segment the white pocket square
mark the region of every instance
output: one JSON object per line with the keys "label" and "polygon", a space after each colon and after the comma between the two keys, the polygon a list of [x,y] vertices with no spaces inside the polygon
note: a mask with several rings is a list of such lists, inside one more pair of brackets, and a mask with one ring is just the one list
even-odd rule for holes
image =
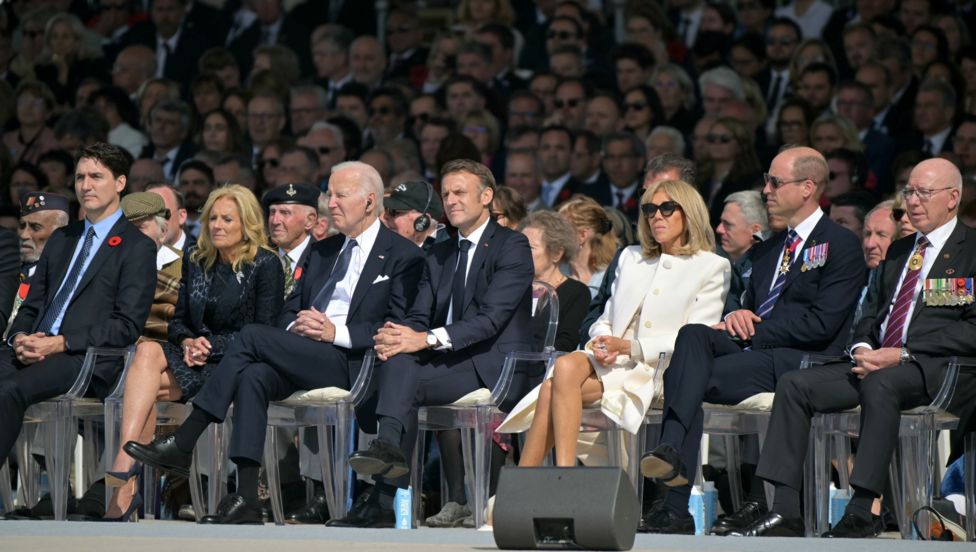
{"label": "white pocket square", "polygon": [[376,278],[373,282],[374,285],[380,283],[384,281],[389,280],[389,276],[387,275],[380,275],[376,277]]}

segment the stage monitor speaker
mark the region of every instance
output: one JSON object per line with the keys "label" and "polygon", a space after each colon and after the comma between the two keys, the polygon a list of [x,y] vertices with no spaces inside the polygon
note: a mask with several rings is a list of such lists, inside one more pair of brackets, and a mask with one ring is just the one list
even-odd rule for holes
{"label": "stage monitor speaker", "polygon": [[630,550],[633,546],[640,515],[638,499],[632,484],[624,472],[618,468],[557,468],[553,467],[519,468],[507,467],[502,470],[497,488],[492,516],[494,539],[499,549],[565,549]]}

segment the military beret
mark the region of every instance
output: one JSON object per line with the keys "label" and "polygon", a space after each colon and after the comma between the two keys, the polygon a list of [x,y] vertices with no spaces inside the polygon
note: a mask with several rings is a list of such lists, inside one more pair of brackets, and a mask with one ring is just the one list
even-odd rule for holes
{"label": "military beret", "polygon": [[61,195],[47,192],[34,191],[27,193],[21,197],[20,215],[24,216],[35,212],[49,210],[55,210],[69,212],[69,199]]}
{"label": "military beret", "polygon": [[282,204],[292,204],[305,205],[317,209],[318,207],[319,190],[312,186],[304,184],[289,184],[273,188],[264,194],[263,199],[264,208],[268,209],[271,205]]}

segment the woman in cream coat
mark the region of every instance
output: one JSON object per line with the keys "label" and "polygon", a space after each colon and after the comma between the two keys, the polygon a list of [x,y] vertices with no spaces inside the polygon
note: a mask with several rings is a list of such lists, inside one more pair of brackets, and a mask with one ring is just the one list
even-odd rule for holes
{"label": "woman in cream coat", "polygon": [[719,323],[730,280],[730,266],[727,260],[713,253],[715,244],[705,205],[698,192],[688,184],[680,181],[665,181],[651,186],[642,194],[642,215],[638,223],[640,245],[629,247],[621,252],[612,294],[602,315],[590,330],[591,338],[583,350],[564,355],[556,361],[551,377],[523,398],[499,428],[499,433],[528,431],[519,466],[537,466],[554,446],[557,466],[576,466],[579,427],[583,406],[598,403],[605,414],[629,432],[636,433],[655,396],[660,395],[662,377],[679,329],[686,324],[714,324]]}

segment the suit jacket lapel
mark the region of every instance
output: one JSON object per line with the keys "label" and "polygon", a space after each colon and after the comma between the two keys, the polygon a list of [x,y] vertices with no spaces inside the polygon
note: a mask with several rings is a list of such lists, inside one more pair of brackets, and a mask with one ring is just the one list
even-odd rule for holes
{"label": "suit jacket lapel", "polygon": [[[302,276],[302,302],[303,308],[309,308],[316,295],[330,275],[345,239],[340,235],[329,239],[331,240],[321,252],[317,252],[315,257],[310,256],[308,264],[310,269],[315,264],[314,270],[308,270]],[[310,243],[308,247],[310,248],[314,245]]]}
{"label": "suit jacket lapel", "polygon": [[358,307],[362,302],[376,278],[381,274],[382,269],[385,264],[385,258],[392,242],[390,234],[392,233],[381,225],[378,235],[374,244],[365,263],[352,296],[347,319],[352,317]]}
{"label": "suit jacket lapel", "polygon": [[[44,307],[49,307],[57,293],[66,275],[71,262],[73,253],[84,230],[84,223],[82,222],[69,226],[65,231],[67,238],[64,244],[64,248],[59,258],[56,266],[52,267],[48,280],[48,294]],[[50,261],[54,259],[49,259],[49,266],[51,265]]]}
{"label": "suit jacket lapel", "polygon": [[[462,305],[465,310],[473,298],[475,289],[477,285],[477,280],[476,276],[481,273],[481,268],[489,254],[490,244],[494,235],[497,225],[493,220],[490,220],[474,252],[474,256],[471,262],[467,274],[464,297]],[[461,313],[455,313],[455,318],[459,318]]]}
{"label": "suit jacket lapel", "polygon": [[109,243],[113,237],[119,237],[126,232],[128,223],[127,219],[123,216],[115,223],[107,234],[82,275],[80,280],[72,296],[72,302],[77,298],[84,289],[91,281],[104,263],[117,247],[122,245],[121,241],[114,246]]}
{"label": "suit jacket lapel", "polygon": [[436,248],[431,252],[438,257],[437,261],[441,268],[438,280],[436,284],[436,305],[433,319],[438,325],[442,325],[446,320],[450,304],[454,269],[456,265],[459,251],[457,239],[450,239],[450,247],[445,247],[441,250]]}
{"label": "suit jacket lapel", "polygon": [[755,296],[754,305],[751,305],[751,310],[758,311],[759,307],[766,299],[772,285],[772,279],[774,274],[779,274],[776,271],[776,265],[778,258],[778,254],[782,249],[785,242],[786,232],[780,232],[769,238],[768,242],[769,244],[768,249],[765,254],[754,258],[751,283],[755,290]]}

